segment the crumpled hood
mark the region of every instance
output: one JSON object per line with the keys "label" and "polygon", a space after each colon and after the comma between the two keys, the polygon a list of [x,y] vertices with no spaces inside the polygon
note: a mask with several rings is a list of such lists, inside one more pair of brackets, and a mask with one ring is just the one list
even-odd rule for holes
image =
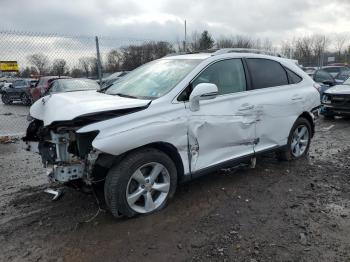
{"label": "crumpled hood", "polygon": [[350,85],[337,85],[335,86],[330,88],[325,91],[325,93],[330,94],[350,94]]}
{"label": "crumpled hood", "polygon": [[33,118],[38,119],[43,121],[45,126],[46,126],[56,121],[64,121],[71,120],[77,117],[95,113],[113,110],[126,109],[146,106],[151,100],[146,100],[127,98],[114,95],[109,95],[97,92],[93,90],[94,91],[83,91],[63,93],[59,93],[44,97],[35,102],[30,109],[30,114]]}

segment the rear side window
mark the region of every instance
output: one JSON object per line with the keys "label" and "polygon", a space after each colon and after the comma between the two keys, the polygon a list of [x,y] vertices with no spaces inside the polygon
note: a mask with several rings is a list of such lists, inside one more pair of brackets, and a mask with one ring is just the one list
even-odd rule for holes
{"label": "rear side window", "polygon": [[289,80],[289,84],[294,84],[298,83],[302,81],[302,78],[298,75],[292,71],[287,68],[284,69],[287,71],[287,72]]}
{"label": "rear side window", "polygon": [[254,58],[249,58],[246,60],[249,69],[253,87],[253,89],[259,89],[284,85],[288,85],[288,79],[286,70],[281,66],[278,62],[266,59]]}

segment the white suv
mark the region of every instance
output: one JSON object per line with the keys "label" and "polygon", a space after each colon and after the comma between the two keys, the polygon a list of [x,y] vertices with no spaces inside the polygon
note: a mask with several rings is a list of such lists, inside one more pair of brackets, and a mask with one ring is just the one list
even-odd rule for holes
{"label": "white suv", "polygon": [[25,139],[29,149],[40,153],[44,164],[53,168],[49,176],[51,180],[77,185],[92,185],[103,181],[106,202],[113,216],[131,216],[142,213],[149,213],[161,209],[174,194],[178,183],[220,168],[233,166],[269,151],[276,151],[279,158],[288,160],[301,158],[307,153],[314,130],[314,119],[320,103],[319,94],[311,78],[295,65],[294,61],[274,56],[251,53],[242,53],[228,49],[215,52],[172,56],[153,61],[134,70],[105,90],[54,94],[38,100],[30,109],[30,122]]}

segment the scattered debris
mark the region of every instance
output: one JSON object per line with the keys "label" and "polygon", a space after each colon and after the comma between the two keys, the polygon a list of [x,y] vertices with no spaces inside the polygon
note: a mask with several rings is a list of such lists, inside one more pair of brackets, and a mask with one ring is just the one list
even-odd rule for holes
{"label": "scattered debris", "polygon": [[321,131],[324,132],[330,131],[334,126],[335,125],[330,125],[330,126],[322,128]]}
{"label": "scattered debris", "polygon": [[300,242],[302,245],[306,245],[307,243],[307,239],[305,233],[300,233],[299,238]]}
{"label": "scattered debris", "polygon": [[44,192],[50,194],[54,195],[54,198],[53,196],[52,201],[56,201],[57,200],[62,196],[64,192],[63,189],[59,189],[55,190],[50,188],[46,189],[45,188]]}
{"label": "scattered debris", "polygon": [[8,136],[3,136],[1,137],[0,135],[0,144],[4,144],[15,143],[20,139],[18,137]]}

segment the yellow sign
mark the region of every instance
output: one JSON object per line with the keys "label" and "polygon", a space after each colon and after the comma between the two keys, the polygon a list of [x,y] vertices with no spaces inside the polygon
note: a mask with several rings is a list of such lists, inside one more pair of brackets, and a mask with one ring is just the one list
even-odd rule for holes
{"label": "yellow sign", "polygon": [[0,61],[0,71],[5,72],[18,72],[19,70],[17,61]]}

